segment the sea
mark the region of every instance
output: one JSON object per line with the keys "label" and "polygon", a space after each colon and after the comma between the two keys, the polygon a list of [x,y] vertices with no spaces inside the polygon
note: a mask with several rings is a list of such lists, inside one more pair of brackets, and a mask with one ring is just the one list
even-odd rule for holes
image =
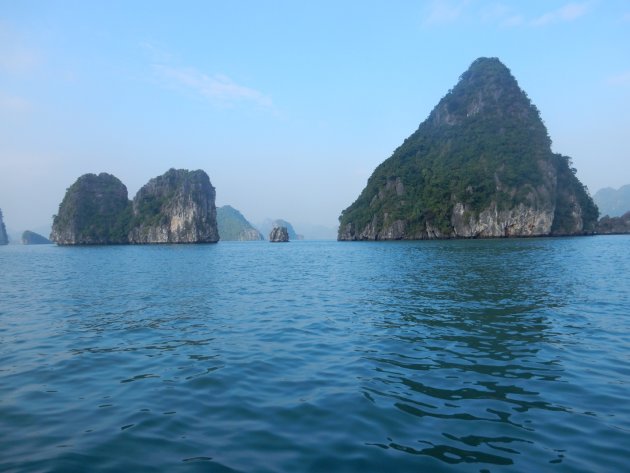
{"label": "sea", "polygon": [[175,245],[74,247],[9,245],[0,248],[0,472],[630,472],[630,235],[589,237],[399,242],[222,242],[210,245]]}

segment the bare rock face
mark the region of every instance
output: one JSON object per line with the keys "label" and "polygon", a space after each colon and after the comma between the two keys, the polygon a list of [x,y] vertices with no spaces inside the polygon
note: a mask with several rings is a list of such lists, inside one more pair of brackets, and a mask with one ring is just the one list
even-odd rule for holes
{"label": "bare rock face", "polygon": [[515,207],[503,210],[498,210],[497,205],[494,201],[491,206],[478,214],[471,213],[461,202],[454,205],[452,216],[453,233],[455,237],[472,238],[504,237],[517,236],[527,237],[549,235],[553,221],[553,207],[549,206],[538,208],[529,207],[521,203]]}
{"label": "bare rock face", "polygon": [[4,224],[2,211],[0,209],[0,245],[6,245],[9,243],[8,236],[6,230],[5,224]]}
{"label": "bare rock face", "polygon": [[281,226],[275,227],[271,230],[269,237],[269,242],[289,242],[289,236],[287,227]]}
{"label": "bare rock face", "polygon": [[111,174],[103,173],[99,174],[86,174],[77,179],[73,185],[69,187],[59,208],[58,214],[54,216],[50,239],[60,245],[86,245],[119,244],[127,243],[127,227],[130,214],[130,204],[127,194],[127,189],[121,181]]}
{"label": "bare rock face", "polygon": [[219,238],[216,221],[215,191],[206,173],[200,170],[192,171],[171,169],[163,175],[152,179],[139,190],[133,201],[133,225],[128,237],[130,243],[208,243],[217,242]]}

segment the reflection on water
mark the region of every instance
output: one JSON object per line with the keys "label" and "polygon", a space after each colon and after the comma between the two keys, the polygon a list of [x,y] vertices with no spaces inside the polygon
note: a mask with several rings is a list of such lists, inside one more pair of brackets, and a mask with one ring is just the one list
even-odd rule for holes
{"label": "reflection on water", "polygon": [[341,244],[296,242],[286,246],[240,243],[197,246],[82,248],[10,248],[0,253],[6,283],[0,287],[0,438],[4,439],[0,470],[39,471],[110,471],[449,471],[453,468],[469,471],[622,471],[628,458],[622,447],[630,441],[630,408],[628,404],[630,265],[626,237],[606,238]]}

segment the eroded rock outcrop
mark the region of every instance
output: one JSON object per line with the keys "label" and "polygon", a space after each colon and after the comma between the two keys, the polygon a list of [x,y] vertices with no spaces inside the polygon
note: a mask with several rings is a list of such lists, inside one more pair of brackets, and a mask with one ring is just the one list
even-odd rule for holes
{"label": "eroded rock outcrop", "polygon": [[202,243],[215,242],[219,239],[216,222],[215,192],[206,173],[202,171],[171,170],[163,175],[153,179],[139,190],[133,202],[129,201],[126,187],[115,177],[109,174],[87,174],[81,177],[68,189],[53,221],[51,240],[61,245],[136,244],[151,243]]}
{"label": "eroded rock outcrop", "polygon": [[480,58],[462,75],[458,84],[442,99],[423,123],[390,157],[377,167],[357,200],[341,213],[338,240],[374,240],[513,237],[588,234],[594,232],[598,211],[586,189],[576,177],[570,158],[552,152],[550,138],[537,110],[506,67],[497,58]]}
{"label": "eroded rock outcrop", "polygon": [[289,242],[289,235],[287,227],[283,226],[277,226],[272,229],[269,235],[269,242]]}

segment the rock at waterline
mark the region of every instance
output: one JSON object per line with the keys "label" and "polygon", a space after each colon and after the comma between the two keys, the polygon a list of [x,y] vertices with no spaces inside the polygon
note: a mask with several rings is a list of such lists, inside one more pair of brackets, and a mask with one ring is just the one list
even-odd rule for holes
{"label": "rock at waterline", "polygon": [[9,242],[8,236],[7,234],[5,225],[3,219],[3,215],[1,209],[0,210],[0,245],[7,245]]}
{"label": "rock at waterline", "polygon": [[271,230],[269,237],[269,242],[289,242],[289,236],[287,227],[281,226],[275,227]]}

